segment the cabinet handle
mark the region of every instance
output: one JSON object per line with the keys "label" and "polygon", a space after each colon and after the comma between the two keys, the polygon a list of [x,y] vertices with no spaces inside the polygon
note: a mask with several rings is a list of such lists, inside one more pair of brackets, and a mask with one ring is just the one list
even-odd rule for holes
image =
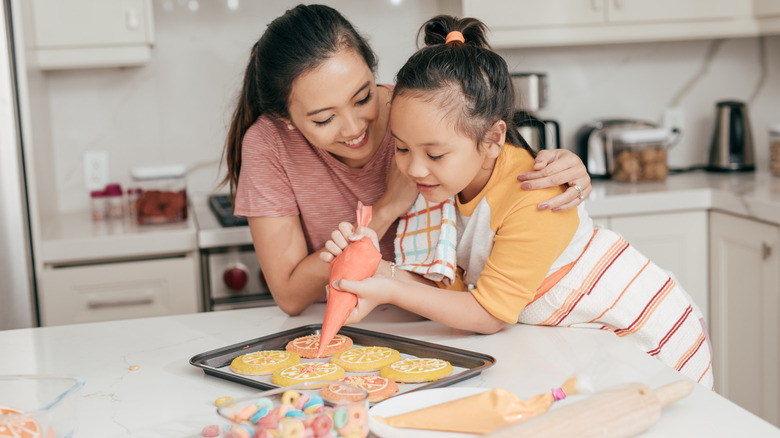
{"label": "cabinet handle", "polygon": [[762,260],[765,261],[771,257],[772,251],[772,247],[766,243],[762,241]]}
{"label": "cabinet handle", "polygon": [[91,309],[95,309],[113,307],[133,306],[138,305],[147,305],[152,304],[154,300],[153,297],[147,297],[143,298],[131,299],[120,300],[122,299],[112,300],[87,300],[87,306]]}
{"label": "cabinet handle", "polygon": [[602,0],[591,0],[591,6],[592,10],[596,11],[600,11],[602,8]]}

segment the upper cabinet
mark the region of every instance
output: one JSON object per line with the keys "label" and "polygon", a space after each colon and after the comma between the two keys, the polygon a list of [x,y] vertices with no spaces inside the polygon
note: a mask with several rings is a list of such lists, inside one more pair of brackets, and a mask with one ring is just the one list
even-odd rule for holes
{"label": "upper cabinet", "polygon": [[42,70],[77,68],[116,67],[141,65],[149,62],[154,39],[153,10],[152,0],[26,0],[21,2],[25,23],[25,43],[29,63]]}
{"label": "upper cabinet", "polygon": [[523,47],[653,41],[754,36],[764,33],[780,32],[780,7],[777,1],[768,0],[522,0],[461,0],[460,16],[480,18],[489,28],[491,44],[497,48]]}

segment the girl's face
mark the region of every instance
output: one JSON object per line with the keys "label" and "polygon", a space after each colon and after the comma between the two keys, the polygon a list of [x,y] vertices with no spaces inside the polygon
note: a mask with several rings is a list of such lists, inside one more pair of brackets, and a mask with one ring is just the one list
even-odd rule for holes
{"label": "girl's face", "polygon": [[476,140],[459,133],[455,128],[447,109],[443,109],[436,101],[430,102],[417,97],[400,95],[394,99],[391,109],[390,124],[396,147],[395,157],[399,170],[416,183],[423,197],[430,202],[441,202],[458,193],[462,202],[468,202],[478,194],[489,180],[500,146],[483,142],[478,146]]}
{"label": "girl's face", "polygon": [[303,74],[294,80],[288,108],[292,125],[302,133],[311,144],[327,151],[339,160],[351,167],[361,167],[368,162],[378,148],[384,135],[376,126],[380,114],[376,83],[372,72],[362,57],[350,49],[344,49],[314,69]]}

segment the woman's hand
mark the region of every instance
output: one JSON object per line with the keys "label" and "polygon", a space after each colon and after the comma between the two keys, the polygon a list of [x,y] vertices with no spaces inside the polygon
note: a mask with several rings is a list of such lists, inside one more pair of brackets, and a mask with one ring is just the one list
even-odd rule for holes
{"label": "woman's hand", "polygon": [[358,298],[358,303],[345,322],[345,325],[354,324],[361,321],[364,318],[375,308],[380,305],[390,302],[390,297],[393,287],[399,287],[397,282],[379,274],[361,281],[335,280],[333,286],[341,290],[355,294]]}
{"label": "woman's hand", "polygon": [[378,238],[376,232],[369,227],[360,226],[356,228],[353,224],[346,222],[339,223],[338,229],[333,231],[331,235],[331,240],[327,241],[324,246],[324,251],[320,252],[320,259],[328,264],[347,247],[349,243],[362,239],[364,237],[369,237],[376,248],[379,250]]}
{"label": "woman's hand", "polygon": [[564,149],[544,149],[537,154],[533,170],[519,175],[517,180],[522,181],[521,189],[530,190],[557,186],[566,184],[570,187],[563,193],[538,205],[539,210],[551,209],[555,211],[562,211],[577,207],[592,191],[591,181],[586,168],[580,158],[571,151]]}

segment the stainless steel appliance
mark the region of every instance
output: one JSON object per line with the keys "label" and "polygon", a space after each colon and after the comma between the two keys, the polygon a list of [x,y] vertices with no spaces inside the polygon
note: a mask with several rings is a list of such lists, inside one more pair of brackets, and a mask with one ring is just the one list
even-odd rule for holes
{"label": "stainless steel appliance", "polygon": [[9,2],[4,2],[0,12],[0,84],[0,243],[0,305],[0,330],[32,327],[38,324],[35,296],[35,289],[26,186],[24,178],[24,160],[17,99],[14,55],[10,15]]}
{"label": "stainless steel appliance", "polygon": [[750,171],[755,170],[753,150],[753,138],[747,108],[743,102],[735,101],[719,101],[716,105],[715,129],[711,145],[710,156],[708,170],[719,171]]}
{"label": "stainless steel appliance", "polygon": [[201,257],[201,264],[203,291],[203,308],[208,311],[275,305],[265,280],[254,250],[246,219],[233,217],[229,196],[221,193],[206,197],[193,197],[192,210],[198,223],[198,238]]}
{"label": "stainless steel appliance", "polygon": [[580,128],[574,136],[578,154],[584,163],[591,177],[598,178],[610,178],[614,169],[613,159],[617,151],[615,143],[630,143],[624,137],[629,136],[636,140],[630,141],[636,143],[657,143],[665,148],[673,145],[681,137],[682,133],[675,129],[673,130],[662,128],[653,123],[634,119],[599,119],[587,123]]}
{"label": "stainless steel appliance", "polygon": [[560,128],[558,122],[554,120],[543,120],[534,115],[536,111],[545,107],[547,103],[547,78],[545,73],[512,73],[511,78],[515,96],[514,105],[515,109],[514,122],[520,134],[527,143],[536,151],[543,149],[554,149],[560,147]]}

